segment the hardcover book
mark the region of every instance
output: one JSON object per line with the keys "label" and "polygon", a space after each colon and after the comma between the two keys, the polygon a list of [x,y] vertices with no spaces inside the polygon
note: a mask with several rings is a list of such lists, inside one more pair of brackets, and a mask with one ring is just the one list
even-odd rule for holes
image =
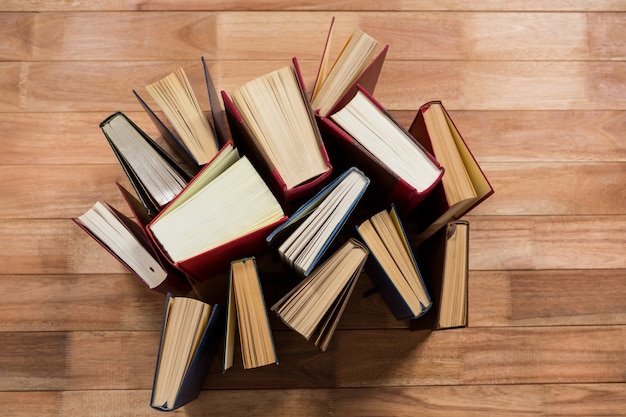
{"label": "hardcover book", "polygon": [[153,409],[160,411],[172,411],[185,405],[197,398],[210,369],[223,335],[224,326],[222,309],[220,305],[210,305],[199,300],[185,297],[175,297],[170,294],[166,300],[150,404]]}

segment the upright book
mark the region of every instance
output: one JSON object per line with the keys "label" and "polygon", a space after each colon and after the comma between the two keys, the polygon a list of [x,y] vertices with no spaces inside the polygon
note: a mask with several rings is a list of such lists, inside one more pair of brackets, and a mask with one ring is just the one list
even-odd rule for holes
{"label": "upright book", "polygon": [[289,219],[274,230],[266,239],[273,252],[278,252],[283,262],[300,276],[307,276],[317,264],[345,224],[367,188],[369,180],[362,171],[351,167],[298,209]]}
{"label": "upright book", "polygon": [[233,366],[236,336],[238,332],[244,370],[278,363],[278,359],[263,294],[261,283],[256,264],[255,258],[242,258],[232,262],[229,280],[225,344],[224,353],[223,372]]}
{"label": "upright book", "polygon": [[[148,288],[165,294],[170,292],[177,295],[187,294],[192,288],[186,276],[176,269],[171,267],[167,261],[163,259],[147,237],[144,229],[136,222],[118,210],[104,202],[96,202],[91,208],[81,215],[73,220],[76,224],[124,266]],[[139,216],[146,222],[147,216],[138,200],[120,186],[125,198],[133,210],[138,210]]]}
{"label": "upright book", "polygon": [[369,276],[394,315],[398,320],[407,319],[415,319],[423,315],[431,308],[432,304],[429,294],[414,256],[397,211],[393,207],[389,210],[384,210],[375,214],[357,227],[358,234],[369,249],[372,255],[366,268]]}
{"label": "upright book", "polygon": [[433,306],[426,314],[419,318],[411,321],[411,329],[443,329],[459,327],[466,327],[468,322],[468,284],[469,222],[461,220],[457,220],[448,223],[416,248],[416,257],[423,273],[424,279],[433,299]]}
{"label": "upright book", "polygon": [[321,265],[276,303],[271,308],[285,324],[308,340],[315,337],[315,343],[323,352],[327,349],[341,317],[369,255],[368,249],[360,242],[354,239],[349,239]]}
{"label": "upright book", "polygon": [[359,86],[355,95],[349,102],[328,117],[321,117],[320,126],[325,138],[331,161],[337,167],[356,166],[363,170],[371,180],[370,192],[367,201],[378,211],[382,202],[386,206],[393,204],[402,216],[407,215],[416,208],[441,181],[444,170],[436,159],[410,134],[398,123],[372,95]]}
{"label": "upright book", "polygon": [[423,202],[419,205],[414,214],[418,225],[419,236],[417,242],[423,241],[449,222],[462,217],[492,194],[494,190],[441,102],[433,101],[422,106],[418,112],[411,126],[409,131],[441,164],[445,168],[445,172],[440,182]]}
{"label": "upright book", "polygon": [[219,305],[210,305],[197,299],[168,295],[163,316],[163,321],[154,377],[150,406],[158,411],[172,411],[183,406],[196,399],[209,372],[223,334],[223,314]]}
{"label": "upright book", "polygon": [[162,254],[173,266],[182,271],[195,281],[202,281],[226,269],[232,259],[258,254],[266,250],[265,239],[273,229],[287,219],[282,208],[262,178],[246,157],[240,155],[232,143],[228,143],[220,151],[194,178],[180,194],[147,225],[147,233],[158,246]]}
{"label": "upright book", "polygon": [[304,89],[297,60],[293,59],[292,64],[266,74],[245,84],[231,93],[222,92],[226,112],[233,135],[233,141],[251,160],[268,181],[275,194],[284,205],[308,196],[323,185],[333,172],[316,122]]}
{"label": "upright book", "polygon": [[192,178],[192,173],[179,163],[166,151],[133,122],[128,116],[121,112],[116,112],[101,122],[100,127],[130,182],[145,210],[149,215],[154,216],[178,194]]}
{"label": "upright book", "polygon": [[198,172],[202,166],[209,162],[223,145],[230,140],[223,111],[216,90],[203,57],[201,63],[208,95],[209,119],[205,114],[200,101],[195,93],[191,83],[184,68],[179,68],[175,71],[145,87],[151,97],[165,117],[159,117],[156,112],[135,89],[133,93],[167,142],[186,163],[189,168],[194,174]]}
{"label": "upright book", "polygon": [[378,41],[360,29],[354,30],[341,49],[339,54],[328,69],[334,23],[334,17],[331,22],[311,97],[311,106],[318,116],[325,117],[344,105],[355,95],[358,84],[373,94],[376,85],[388,50],[388,46],[384,47],[381,52],[375,55],[378,44]]}

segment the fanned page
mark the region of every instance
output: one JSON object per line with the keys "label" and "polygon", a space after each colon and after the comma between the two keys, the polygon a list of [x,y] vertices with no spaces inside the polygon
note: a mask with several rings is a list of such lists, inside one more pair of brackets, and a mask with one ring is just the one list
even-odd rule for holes
{"label": "fanned page", "polygon": [[179,262],[197,255],[271,224],[283,218],[284,214],[281,207],[263,180],[246,157],[242,157],[230,167],[183,203],[166,214],[157,217],[150,227],[154,235],[173,262]]}
{"label": "fanned page", "polygon": [[182,191],[187,182],[178,172],[171,167],[122,114],[117,114],[102,125],[102,130],[122,156],[159,206],[164,206]]}
{"label": "fanned page", "polygon": [[77,218],[77,221],[85,227],[142,279],[151,289],[156,287],[166,279],[167,273],[159,263],[127,228],[107,205],[97,201],[87,212]]}
{"label": "fanned page", "polygon": [[179,69],[160,80],[145,87],[149,93],[157,103],[171,124],[186,148],[199,165],[203,165],[211,160],[218,150],[214,131],[202,110],[189,81],[183,69]]}
{"label": "fanned page", "polygon": [[442,285],[439,315],[439,328],[445,328],[463,326],[467,323],[466,310],[467,312],[467,264],[468,250],[467,246],[468,236],[468,223],[454,222],[447,225],[446,233],[449,236],[446,242],[446,247]]}
{"label": "fanned page", "polygon": [[318,137],[317,127],[314,123],[300,86],[294,66],[290,65],[274,71],[247,83],[232,93],[232,100],[250,130],[259,149],[277,170],[284,181],[288,190],[312,179],[326,172],[329,168],[322,152]]}
{"label": "fanned page", "polygon": [[354,98],[339,111],[330,116],[331,120],[337,124],[359,143],[375,158],[420,192],[429,188],[438,180],[441,170],[407,134],[366,96],[363,92],[358,91]]}
{"label": "fanned page", "polygon": [[[350,86],[355,82],[370,62],[378,42],[370,36],[358,28],[349,37],[328,73],[324,74],[320,72],[314,93],[311,99],[311,105],[314,110],[318,110],[321,115],[328,114]],[[321,66],[320,70],[325,70],[325,65]]]}
{"label": "fanned page", "polygon": [[367,178],[359,171],[354,170],[349,173],[324,199],[285,241],[279,246],[278,250],[283,259],[302,275],[308,271],[320,253],[324,249],[332,235],[343,222],[352,207],[362,193],[368,182]]}

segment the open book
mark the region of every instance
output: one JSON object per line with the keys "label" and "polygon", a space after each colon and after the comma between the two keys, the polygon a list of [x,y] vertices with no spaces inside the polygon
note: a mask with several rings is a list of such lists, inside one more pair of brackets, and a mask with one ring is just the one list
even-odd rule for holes
{"label": "open book", "polygon": [[[162,293],[186,294],[190,289],[190,285],[185,276],[173,268],[163,259],[151,244],[141,226],[126,215],[104,202],[96,202],[92,207],[73,221],[84,231],[111,254],[147,287]],[[133,209],[138,209],[139,202],[127,192],[120,187],[130,204],[134,204]]]}
{"label": "open book", "polygon": [[358,169],[353,168],[346,171],[297,210],[288,220],[273,231],[266,239],[270,247],[276,249],[282,260],[290,269],[294,270],[301,276],[307,276],[312,270],[338,234],[364,193],[369,183],[369,179]]}
{"label": "open book", "polygon": [[240,157],[238,151],[230,143],[225,145],[213,160],[202,169],[179,195],[149,223],[147,230],[169,261],[175,266],[196,280],[202,280],[228,266],[230,260],[249,254],[253,254],[265,247],[264,238],[286,218],[280,205],[261,177],[246,157]]}
{"label": "open book", "polygon": [[152,107],[133,89],[133,93],[170,146],[184,159],[189,169],[195,174],[205,164],[211,160],[222,146],[229,140],[228,133],[222,109],[204,58],[202,58],[202,65],[208,96],[208,103],[210,107],[209,120],[202,109],[200,101],[194,91],[185,71],[182,67],[145,87],[152,98],[165,117],[159,117]]}
{"label": "open book", "polygon": [[375,284],[381,295],[397,319],[416,319],[428,311],[432,304],[430,297],[414,257],[399,217],[393,206],[390,211],[384,210],[377,213],[357,227],[357,231],[369,249],[372,255],[368,275]]}
{"label": "open book", "polygon": [[387,204],[393,204],[403,216],[410,213],[433,189],[441,180],[444,170],[430,153],[418,142],[366,91],[359,86],[354,97],[341,108],[327,118],[320,118],[321,127],[326,134],[326,141],[333,164],[341,168],[344,163],[360,167],[372,181],[370,194],[379,204],[382,197]]}
{"label": "open book", "polygon": [[360,275],[369,253],[367,248],[361,243],[353,238],[345,243],[322,264],[318,267],[307,277],[275,304],[271,308],[286,325],[309,340],[315,335],[315,343],[322,351],[326,350],[356,283]]}
{"label": "open book", "polygon": [[223,372],[233,366],[236,333],[238,330],[244,370],[278,363],[277,356],[260,280],[257,269],[255,258],[243,258],[232,262],[229,280],[227,318]]}
{"label": "open book", "polygon": [[222,93],[229,122],[233,131],[233,139],[237,145],[257,165],[266,179],[270,180],[276,193],[283,202],[288,202],[306,195],[323,183],[332,171],[318,127],[303,89],[296,59],[292,64],[266,74],[243,85],[229,95]]}
{"label": "open book", "polygon": [[209,371],[223,333],[223,321],[221,311],[221,306],[208,304],[196,299],[167,295],[159,347],[156,364],[150,406],[155,409],[161,411],[172,411],[194,400],[198,395]]}
{"label": "open book", "polygon": [[101,122],[100,127],[135,191],[148,214],[154,216],[178,194],[193,176],[183,166],[175,161],[170,155],[124,114],[120,112],[116,112]]}
{"label": "open book", "polygon": [[469,222],[461,220],[457,220],[448,223],[416,248],[416,257],[423,273],[424,279],[433,297],[433,307],[423,316],[416,320],[411,320],[411,329],[442,329],[460,327],[466,327],[468,322],[468,267],[469,245]]}
{"label": "open book", "polygon": [[330,27],[311,97],[311,106],[318,115],[324,117],[331,113],[351,99],[356,90],[356,85],[362,85],[368,92],[373,93],[389,46],[384,47],[382,51],[373,57],[379,42],[360,29],[355,29],[346,41],[338,55],[329,69],[329,59],[334,21],[333,17]]}
{"label": "open book", "polygon": [[451,221],[460,218],[491,195],[494,191],[485,175],[441,102],[435,101],[426,104],[421,107],[409,131],[425,148],[430,151],[445,169],[441,182],[419,206],[414,213],[417,220],[420,234],[417,242],[421,242]]}

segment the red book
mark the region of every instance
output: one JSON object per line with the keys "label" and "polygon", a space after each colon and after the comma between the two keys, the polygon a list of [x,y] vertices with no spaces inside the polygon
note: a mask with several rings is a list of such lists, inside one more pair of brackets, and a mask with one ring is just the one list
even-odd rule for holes
{"label": "red book", "polygon": [[[274,112],[270,115],[261,113],[263,108],[284,108],[276,97],[269,93],[261,97],[254,97],[246,102],[252,116],[246,120],[243,109],[237,107],[236,93],[254,83],[264,85],[264,81],[273,74],[284,73],[285,67],[254,80],[229,95],[222,90],[224,106],[235,144],[252,162],[267,182],[283,206],[295,206],[295,201],[301,201],[321,188],[329,179],[332,172],[332,167],[306,94],[297,59],[293,57],[291,68],[299,90],[290,113],[279,111]],[[298,130],[306,131],[315,143],[303,140],[299,143],[309,147],[307,152],[302,146],[295,150],[293,156],[280,159],[271,155],[287,149],[285,144],[289,142],[294,143],[293,136],[286,137],[273,128],[280,125],[285,131],[289,131],[289,124],[296,121],[290,117],[297,110],[301,116]],[[291,171],[304,171],[304,163],[288,171],[286,161],[298,161],[297,156],[303,155],[314,155],[316,167],[307,170],[312,173],[299,179],[300,183],[289,179],[294,175],[288,176]],[[251,125],[251,119],[255,119],[255,126]],[[285,89],[292,84],[284,83]],[[266,147],[273,151],[265,151]],[[267,132],[262,136],[261,131]]]}
{"label": "red book", "polygon": [[[394,205],[401,215],[407,215],[418,206],[440,182],[444,171],[435,157],[395,120],[385,109],[366,89],[358,85],[357,92],[351,101],[328,117],[320,117],[320,124],[333,164],[339,169],[345,165],[359,167],[371,179],[370,190],[365,200],[377,210],[384,206]],[[351,109],[357,110],[361,117],[352,117]],[[378,128],[380,135],[370,135]]]}
{"label": "red book", "polygon": [[419,243],[453,220],[459,219],[494,193],[492,186],[446,110],[440,101],[433,101],[422,105],[408,131],[446,168],[440,184],[436,186],[430,194],[418,207],[414,213],[418,225]]}

